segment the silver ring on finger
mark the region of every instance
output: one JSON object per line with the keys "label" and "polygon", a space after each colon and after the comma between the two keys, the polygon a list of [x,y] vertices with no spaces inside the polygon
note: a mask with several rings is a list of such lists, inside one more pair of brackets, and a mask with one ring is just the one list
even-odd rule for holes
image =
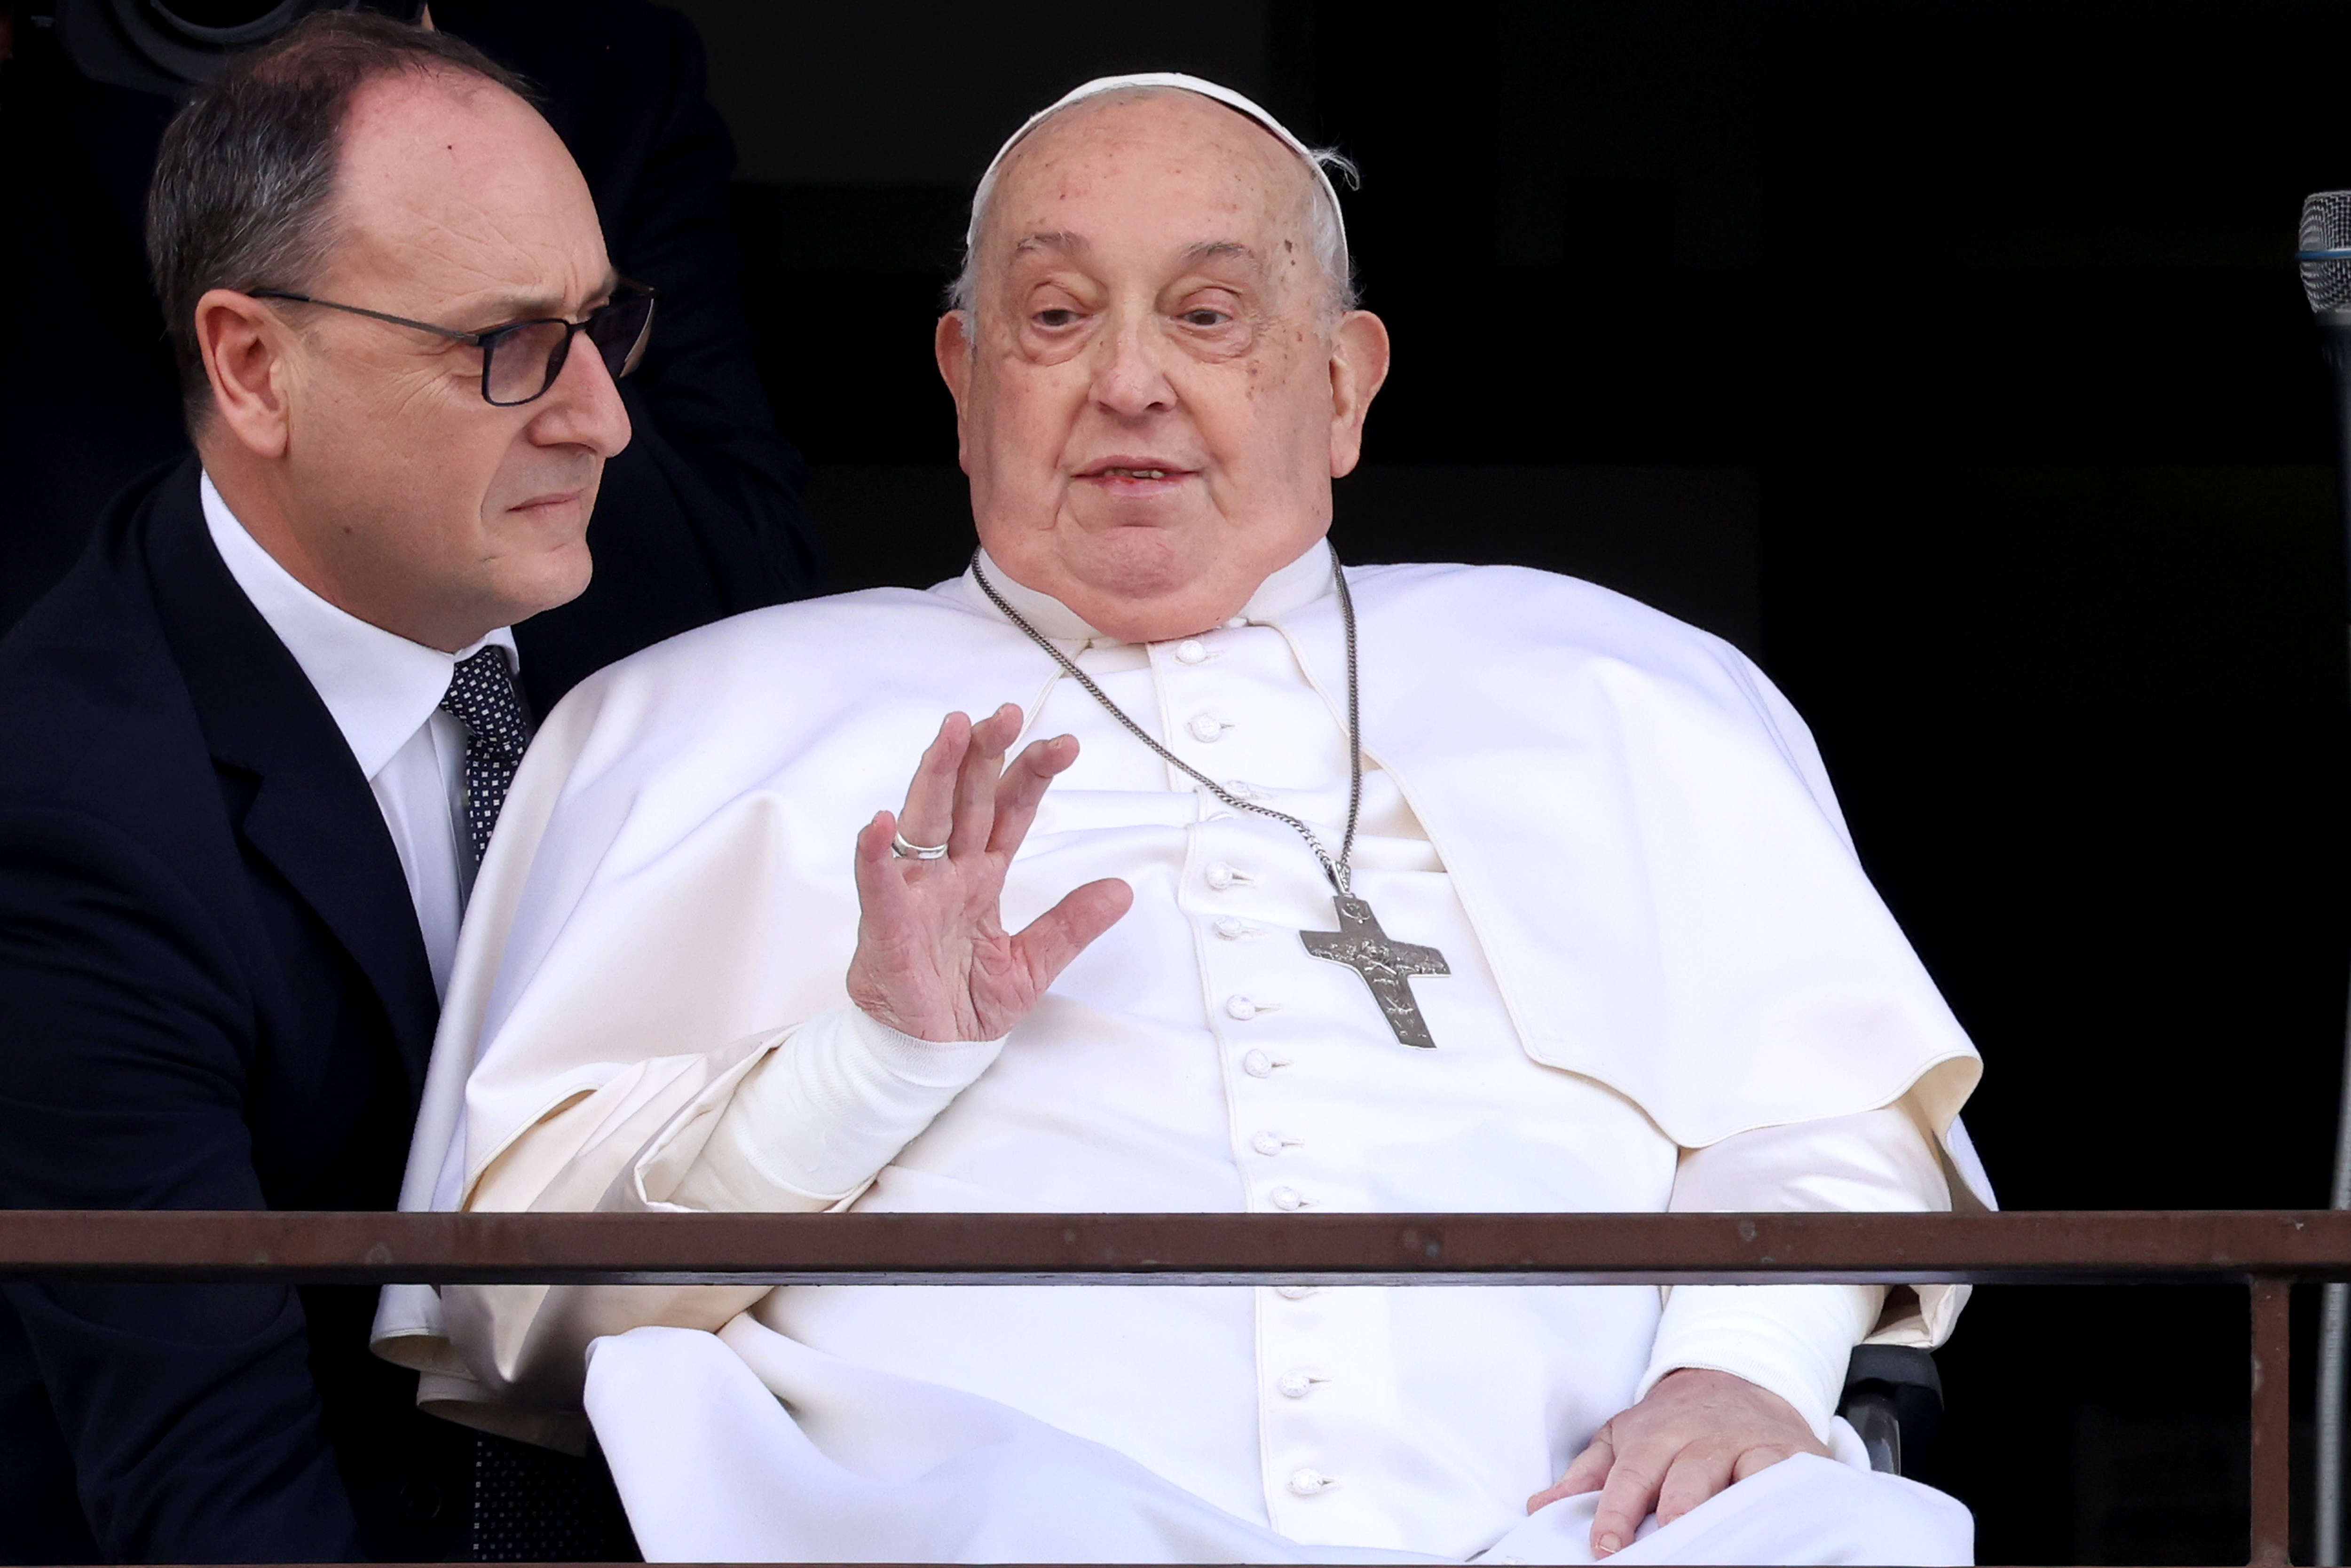
{"label": "silver ring on finger", "polygon": [[948,853],[949,844],[942,843],[935,846],[915,844],[907,840],[902,832],[894,833],[891,850],[897,858],[928,861],[943,858]]}

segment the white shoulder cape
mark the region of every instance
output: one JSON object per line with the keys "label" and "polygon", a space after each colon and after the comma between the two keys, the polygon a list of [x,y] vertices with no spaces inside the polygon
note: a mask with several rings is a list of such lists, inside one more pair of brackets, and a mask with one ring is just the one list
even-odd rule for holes
{"label": "white shoulder cape", "polygon": [[[1980,1074],[1976,1053],[1857,862],[1808,730],[1761,673],[1729,644],[1593,585],[1520,569],[1426,565],[1351,570],[1360,622],[1363,747],[1399,786],[1449,870],[1530,1056],[1625,1093],[1681,1145],[1698,1147],[1750,1128],[1867,1111],[1908,1096],[1979,1195],[1990,1196],[1953,1119]],[[455,1207],[499,1152],[558,1104],[664,1060],[677,1063],[840,1005],[857,923],[851,843],[875,810],[898,806],[914,762],[948,709],[980,715],[1010,701],[1033,716],[1058,671],[965,580],[925,591],[877,590],[759,611],[676,637],[591,677],[551,714],[515,780],[469,910],[415,1141],[402,1207]],[[1334,595],[1275,619],[1323,695],[1344,712],[1344,643]]]}

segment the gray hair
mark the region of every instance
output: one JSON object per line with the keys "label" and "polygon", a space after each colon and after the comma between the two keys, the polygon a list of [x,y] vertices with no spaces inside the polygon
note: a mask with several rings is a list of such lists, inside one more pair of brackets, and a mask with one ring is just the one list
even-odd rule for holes
{"label": "gray hair", "polygon": [[[1360,298],[1342,215],[1337,207],[1332,182],[1343,182],[1351,191],[1361,186],[1357,165],[1334,149],[1305,148],[1313,188],[1308,199],[1309,247],[1323,280],[1322,313],[1327,322],[1357,307]],[[999,153],[982,176],[975,191],[960,267],[946,296],[948,308],[969,316],[976,306],[980,243],[1000,172],[1015,144],[1051,120],[1088,100],[1080,99],[1059,106],[1029,123]],[[1176,86],[1137,86],[1119,89],[1141,98],[1191,90]],[[1277,139],[1290,142],[1287,131],[1276,131]]]}
{"label": "gray hair", "polygon": [[211,393],[193,326],[196,303],[209,289],[305,291],[325,263],[339,232],[333,205],[342,130],[357,90],[372,80],[397,75],[472,77],[533,100],[528,84],[461,39],[371,13],[325,12],[313,14],[272,42],[235,58],[221,77],[198,89],[163,133],[147,201],[147,241],[152,277],[179,370],[185,416],[193,432],[211,413]]}

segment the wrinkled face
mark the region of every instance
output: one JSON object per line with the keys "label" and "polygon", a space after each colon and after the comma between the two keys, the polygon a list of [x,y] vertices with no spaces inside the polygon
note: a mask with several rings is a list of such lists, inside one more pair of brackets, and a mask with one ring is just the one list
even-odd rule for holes
{"label": "wrinkled face", "polygon": [[[534,403],[494,408],[480,396],[481,350],[446,339],[336,312],[289,307],[304,345],[292,368],[285,465],[287,524],[329,598],[413,639],[452,647],[577,596],[590,580],[586,532],[605,461],[626,445],[630,427],[611,378],[584,337],[576,337],[558,383]],[[590,192],[566,149],[537,112],[508,93],[485,85],[402,78],[372,82],[357,95],[345,130],[337,195],[340,233],[326,272],[303,291],[323,298],[472,332],[535,316],[576,319],[606,298],[613,280]]]}
{"label": "wrinkled face", "polygon": [[1385,330],[1364,311],[1334,319],[1307,231],[1313,177],[1295,154],[1249,119],[1193,93],[1111,93],[1071,108],[1037,129],[1006,159],[981,236],[974,318],[941,320],[938,362],[957,401],[961,449],[982,544],[1016,580],[1058,598],[1106,633],[1149,641],[1196,632],[1234,614],[1268,574],[1300,557],[1330,526],[1332,478],[1354,465],[1364,412],[1386,367]]}

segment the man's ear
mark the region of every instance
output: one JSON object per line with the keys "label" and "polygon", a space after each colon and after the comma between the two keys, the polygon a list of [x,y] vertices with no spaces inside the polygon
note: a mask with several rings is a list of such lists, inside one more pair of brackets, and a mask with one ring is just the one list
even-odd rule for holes
{"label": "man's ear", "polygon": [[201,297],[194,308],[194,330],[214,400],[211,425],[262,458],[282,457],[289,441],[290,404],[298,336],[277,313],[252,297],[226,289],[214,289]]}
{"label": "man's ear", "polygon": [[967,394],[970,384],[974,354],[971,313],[955,308],[941,315],[935,328],[935,361],[956,404],[959,463],[968,474],[969,465],[966,458]]}
{"label": "man's ear", "polygon": [[1333,335],[1330,371],[1332,392],[1331,476],[1342,478],[1353,471],[1360,459],[1364,425],[1370,406],[1388,374],[1391,351],[1390,336],[1382,319],[1369,311],[1354,310],[1344,315]]}

